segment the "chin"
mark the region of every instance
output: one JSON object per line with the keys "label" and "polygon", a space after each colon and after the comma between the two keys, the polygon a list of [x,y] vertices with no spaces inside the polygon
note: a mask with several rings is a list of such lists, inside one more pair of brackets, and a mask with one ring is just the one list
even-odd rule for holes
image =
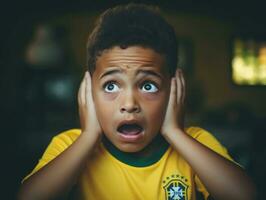
{"label": "chin", "polygon": [[116,146],[119,150],[127,153],[135,153],[141,151],[143,149],[144,149],[145,146],[137,144],[129,143],[125,144],[124,144],[117,146]]}

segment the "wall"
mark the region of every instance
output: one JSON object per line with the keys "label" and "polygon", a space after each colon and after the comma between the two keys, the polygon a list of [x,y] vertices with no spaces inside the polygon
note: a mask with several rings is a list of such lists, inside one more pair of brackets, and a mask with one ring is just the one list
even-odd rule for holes
{"label": "wall", "polygon": [[[229,103],[234,102],[241,104],[247,105],[255,115],[262,117],[266,117],[266,108],[265,104],[266,100],[266,87],[240,87],[233,84],[231,80],[230,67],[230,40],[232,35],[236,29],[232,23],[204,16],[188,14],[179,14],[172,12],[174,11],[168,12],[164,11],[163,14],[175,28],[177,35],[181,37],[189,38],[194,44],[194,64],[193,75],[188,75],[190,79],[194,79],[202,85],[205,97],[204,109],[218,109]],[[70,41],[73,48],[76,60],[79,66],[84,66],[86,62],[86,45],[87,37],[99,12],[94,12],[96,13],[70,14],[48,20],[52,23],[63,25],[68,29],[70,36]]]}

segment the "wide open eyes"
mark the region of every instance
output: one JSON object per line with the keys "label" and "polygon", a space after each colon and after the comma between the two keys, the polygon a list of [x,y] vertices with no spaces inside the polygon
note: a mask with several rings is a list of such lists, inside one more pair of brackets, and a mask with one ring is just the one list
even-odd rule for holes
{"label": "wide open eyes", "polygon": [[119,91],[120,88],[118,86],[115,82],[107,82],[104,86],[104,91],[109,93],[113,93]]}
{"label": "wide open eyes", "polygon": [[157,85],[151,82],[144,82],[144,84],[142,84],[141,89],[141,90],[145,92],[154,93],[158,91],[158,87],[156,86]]}
{"label": "wide open eyes", "polygon": [[[150,81],[145,81],[145,82],[141,84],[140,89],[142,91],[146,93],[156,93],[158,90],[158,88],[156,84]],[[105,83],[103,87],[105,92],[110,93],[114,93],[119,91],[120,89],[117,83],[113,81],[112,81]]]}

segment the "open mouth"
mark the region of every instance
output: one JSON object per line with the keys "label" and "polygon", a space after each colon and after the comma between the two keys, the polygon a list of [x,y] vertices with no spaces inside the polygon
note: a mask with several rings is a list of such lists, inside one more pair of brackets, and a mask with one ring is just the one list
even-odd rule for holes
{"label": "open mouth", "polygon": [[118,127],[117,131],[121,134],[126,135],[136,135],[140,134],[143,130],[143,128],[139,125],[135,123],[133,124],[124,124]]}

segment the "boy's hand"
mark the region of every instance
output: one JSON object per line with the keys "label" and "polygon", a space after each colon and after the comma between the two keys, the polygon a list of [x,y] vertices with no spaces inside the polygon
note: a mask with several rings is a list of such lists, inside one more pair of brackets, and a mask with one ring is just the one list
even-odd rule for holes
{"label": "boy's hand", "polygon": [[171,79],[171,84],[170,95],[168,104],[163,124],[161,128],[161,132],[164,136],[176,130],[183,130],[184,128],[184,109],[185,89],[185,83],[182,71],[178,68],[176,71],[175,77]]}
{"label": "boy's hand", "polygon": [[92,83],[90,74],[86,71],[85,75],[81,83],[78,94],[79,114],[81,127],[82,133],[84,133],[89,134],[91,139],[93,139],[98,140],[102,132],[102,130],[99,123],[96,115],[95,106],[93,101],[92,92]]}

